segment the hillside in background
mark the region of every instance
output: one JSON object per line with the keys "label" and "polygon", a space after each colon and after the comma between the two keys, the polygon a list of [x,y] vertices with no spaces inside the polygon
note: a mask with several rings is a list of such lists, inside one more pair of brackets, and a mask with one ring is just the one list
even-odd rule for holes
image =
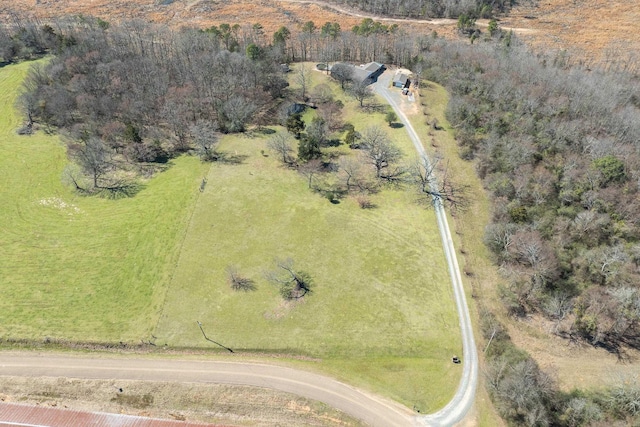
{"label": "hillside in background", "polygon": [[[0,19],[4,22],[12,22],[12,13],[24,16],[35,16],[44,20],[70,14],[94,15],[108,21],[139,18],[176,27],[185,26],[206,27],[223,23],[250,25],[258,22],[263,25],[267,38],[283,24],[293,30],[310,20],[320,25],[328,21],[339,22],[343,29],[350,29],[365,17],[372,16],[364,12],[335,5],[322,1],[280,0],[194,0],[93,0],[89,2],[78,0],[61,1],[55,0],[17,0],[0,4]],[[500,25],[505,28],[514,28],[520,37],[539,51],[568,52],[572,58],[590,63],[614,61],[634,61],[640,48],[640,32],[635,30],[640,19],[640,10],[634,2],[619,0],[542,0],[536,5],[515,6],[508,16],[498,17]],[[411,20],[393,20],[405,28],[427,32],[436,31],[440,34],[453,37],[455,33],[456,19],[434,19],[425,21]],[[487,23],[479,20],[481,26]]]}

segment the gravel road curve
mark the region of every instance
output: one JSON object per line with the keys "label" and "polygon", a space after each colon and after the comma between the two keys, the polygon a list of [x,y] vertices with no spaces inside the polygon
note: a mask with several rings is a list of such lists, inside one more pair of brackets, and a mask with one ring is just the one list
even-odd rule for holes
{"label": "gravel road curve", "polygon": [[[451,278],[459,319],[463,344],[463,371],[461,380],[453,399],[441,410],[433,414],[427,415],[419,419],[423,425],[434,426],[451,426],[463,419],[471,408],[475,399],[478,377],[478,359],[468,307],[455,250],[445,211],[441,203],[436,200],[434,207]],[[428,162],[428,158],[421,141],[417,133],[400,107],[399,102],[403,96],[399,89],[389,89],[394,73],[388,69],[373,86],[375,92],[382,96],[392,107],[404,125],[420,157]]]}
{"label": "gravel road curve", "polygon": [[360,390],[328,377],[300,370],[265,364],[191,360],[151,359],[125,357],[75,356],[70,355],[3,352],[0,355],[0,376],[51,377],[63,377],[85,379],[102,379],[229,384],[255,386],[280,390],[323,402],[373,426],[386,427],[396,426],[400,427],[416,425],[415,418],[411,410],[395,402]]}

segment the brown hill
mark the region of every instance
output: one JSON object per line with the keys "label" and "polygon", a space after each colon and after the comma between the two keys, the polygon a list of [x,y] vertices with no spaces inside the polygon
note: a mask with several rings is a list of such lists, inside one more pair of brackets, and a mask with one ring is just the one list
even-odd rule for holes
{"label": "brown hill", "polygon": [[[117,21],[126,19],[139,18],[176,27],[186,25],[200,27],[205,27],[226,22],[250,25],[260,21],[268,36],[283,24],[293,29],[310,20],[320,25],[328,21],[338,21],[344,29],[349,29],[364,17],[370,16],[363,12],[337,7],[322,0],[87,0],[16,0],[0,4],[0,17],[5,22],[10,22],[11,13],[35,16],[45,20],[68,14],[81,14],[97,16],[107,21]],[[500,25],[505,28],[515,28],[523,39],[540,51],[567,52],[574,58],[590,63],[614,60],[637,60],[640,49],[640,33],[637,29],[637,24],[640,20],[640,8],[633,2],[622,0],[541,0],[536,6],[518,6],[507,16],[501,18]],[[456,20],[436,19],[421,21],[409,21],[393,20],[403,26],[427,32],[434,30],[443,35],[454,36]]]}

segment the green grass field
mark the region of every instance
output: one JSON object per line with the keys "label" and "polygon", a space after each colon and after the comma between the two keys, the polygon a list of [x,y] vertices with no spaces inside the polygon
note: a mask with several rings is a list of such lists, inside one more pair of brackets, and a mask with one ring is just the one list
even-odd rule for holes
{"label": "green grass field", "polygon": [[[133,341],[158,336],[156,343],[177,347],[217,347],[204,339],[195,321],[200,321],[210,338],[237,351],[299,355],[313,361],[292,361],[388,396],[423,412],[435,411],[449,400],[458,384],[460,368],[450,362],[451,355],[461,353],[458,321],[434,212],[415,203],[415,193],[406,189],[388,189],[372,197],[377,208],[364,211],[349,197],[336,205],[308,189],[305,177],[281,166],[265,147],[268,137],[259,133],[224,137],[219,150],[246,158],[241,164],[214,163],[210,167],[189,156],[176,159],[171,167],[148,182],[144,190],[131,199],[109,200],[76,196],[61,184],[60,175],[66,163],[64,146],[58,138],[40,133],[26,138],[14,133],[20,122],[12,108],[17,88],[29,64],[0,68],[0,94],[4,113],[0,119],[2,199],[0,245],[0,337],[57,337],[74,340]],[[293,257],[297,267],[312,274],[315,286],[312,294],[294,303],[284,303],[276,288],[263,277],[275,264],[275,258]],[[382,113],[363,112],[354,101],[339,93],[336,84],[329,83],[346,104],[344,117],[360,130],[374,122],[385,128],[410,160],[415,153],[404,128],[389,129]],[[233,292],[226,282],[226,266],[236,265],[240,273],[256,281],[256,291]],[[206,175],[209,181],[203,194],[197,191],[200,179]],[[314,83],[329,80],[316,72]]]}
{"label": "green grass field", "polygon": [[67,161],[64,147],[59,138],[39,132],[32,136],[18,136],[14,131],[22,122],[12,106],[30,63],[0,67],[0,151],[0,201],[0,336],[41,339],[45,336],[76,340],[117,341],[147,338],[156,321],[188,217],[198,193],[198,184],[205,168],[197,159],[185,157],[175,160],[174,165],[148,182],[146,188],[133,199],[109,200],[77,196],[61,184],[61,173]]}
{"label": "green grass field", "polygon": [[[158,342],[176,346],[216,346],[204,340],[196,321],[200,321],[210,338],[233,349],[293,353],[322,359],[319,369],[328,370],[338,377],[375,389],[411,405],[415,403],[424,410],[433,410],[447,402],[457,385],[458,372],[449,361],[451,354],[460,353],[459,327],[440,239],[433,211],[417,205],[413,191],[388,189],[373,197],[376,209],[362,210],[354,200],[346,199],[335,205],[307,188],[306,180],[295,171],[281,167],[275,157],[259,154],[266,149],[266,137],[233,136],[224,138],[221,151],[248,156],[242,165],[214,164],[208,175],[208,184],[195,209],[157,331]],[[276,288],[265,279],[265,272],[275,267],[275,258],[293,257],[297,267],[310,273],[316,282],[313,294],[296,303],[284,303]],[[391,129],[383,122],[384,114],[363,112],[345,97],[345,118],[361,130],[365,125],[377,123],[385,128],[410,159],[414,149],[404,129]],[[258,290],[251,292],[232,291],[226,281],[225,268],[234,264],[244,276],[254,279]],[[324,76],[316,73],[315,82],[325,80]]]}

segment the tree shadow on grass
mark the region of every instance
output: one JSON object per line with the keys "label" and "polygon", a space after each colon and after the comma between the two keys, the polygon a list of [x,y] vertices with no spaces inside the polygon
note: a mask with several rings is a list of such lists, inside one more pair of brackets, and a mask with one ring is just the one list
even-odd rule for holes
{"label": "tree shadow on grass", "polygon": [[145,188],[145,185],[137,182],[121,182],[113,185],[100,188],[97,194],[102,197],[114,200],[133,197]]}
{"label": "tree shadow on grass", "polygon": [[372,104],[367,104],[362,107],[363,110],[368,113],[384,113],[388,110],[388,106],[382,104],[370,103]]}
{"label": "tree shadow on grass", "polygon": [[276,133],[276,130],[266,127],[258,127],[258,128],[250,130],[244,132],[243,135],[247,137],[252,138],[263,136],[267,136],[272,135]]}
{"label": "tree shadow on grass", "polygon": [[245,160],[250,156],[242,154],[232,154],[225,152],[219,152],[215,161],[220,163],[232,165],[239,165],[244,164]]}

